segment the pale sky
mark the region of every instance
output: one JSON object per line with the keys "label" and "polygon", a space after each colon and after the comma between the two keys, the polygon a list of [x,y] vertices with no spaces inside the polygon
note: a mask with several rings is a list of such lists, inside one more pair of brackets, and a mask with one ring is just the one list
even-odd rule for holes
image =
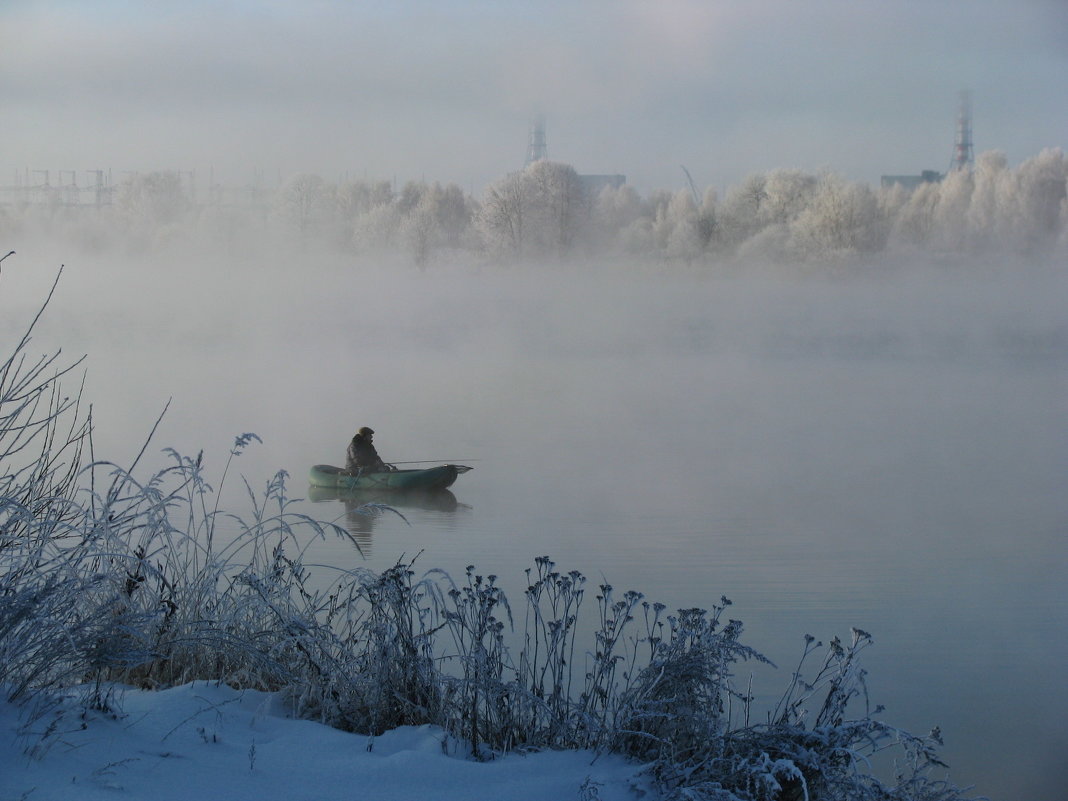
{"label": "pale sky", "polygon": [[628,0],[604,2],[262,0],[0,0],[0,186],[31,170],[76,170],[79,183],[89,183],[88,170],[111,169],[116,182],[126,170],[194,170],[204,183],[211,169],[221,183],[247,184],[258,171],[266,185],[298,172],[316,172],[332,182],[340,177],[455,182],[477,195],[490,182],[523,165],[530,123],[537,111],[545,113],[549,156],[584,173],[623,173],[640,192],[685,187],[684,164],[700,187],[726,188],[754,172],[780,167],[836,171],[850,179],[876,183],[882,173],[911,173],[950,166],[959,90],[973,93],[975,152],[1003,150],[1012,166],[1048,147],[1068,147],[1068,2],[1060,0]]}

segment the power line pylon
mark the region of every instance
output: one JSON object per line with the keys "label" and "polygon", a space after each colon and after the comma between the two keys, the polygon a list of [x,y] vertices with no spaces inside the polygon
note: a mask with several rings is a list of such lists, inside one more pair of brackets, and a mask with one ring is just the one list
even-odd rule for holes
{"label": "power line pylon", "polygon": [[972,138],[972,120],[971,97],[969,91],[961,91],[960,96],[960,102],[957,120],[956,134],[952,160],[950,166],[950,171],[957,171],[971,169],[974,164],[974,154]]}
{"label": "power line pylon", "polygon": [[545,121],[544,116],[538,114],[535,118],[531,126],[528,148],[524,166],[527,167],[537,161],[548,158],[548,156],[545,133]]}

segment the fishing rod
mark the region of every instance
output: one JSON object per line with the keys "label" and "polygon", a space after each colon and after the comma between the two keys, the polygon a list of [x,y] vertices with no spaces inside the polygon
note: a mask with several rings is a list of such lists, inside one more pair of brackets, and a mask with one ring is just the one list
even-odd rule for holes
{"label": "fishing rod", "polygon": [[458,462],[462,462],[481,461],[478,459],[460,459],[458,460],[428,460],[406,461],[391,461],[390,464],[398,465],[399,464],[424,464],[428,463],[443,464],[454,464]]}

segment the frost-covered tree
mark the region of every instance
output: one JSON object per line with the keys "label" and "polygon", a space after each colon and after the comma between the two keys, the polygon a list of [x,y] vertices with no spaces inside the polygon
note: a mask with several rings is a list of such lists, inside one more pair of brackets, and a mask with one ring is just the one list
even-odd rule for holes
{"label": "frost-covered tree", "polygon": [[520,172],[511,174],[487,187],[477,224],[487,249],[492,253],[543,257],[560,257],[568,253],[587,233],[591,217],[591,204],[576,171],[569,165],[541,159]]}
{"label": "frost-covered tree", "polygon": [[1000,198],[1005,194],[1006,184],[1011,179],[1005,154],[1000,151],[989,151],[980,154],[976,160],[973,180],[974,186],[969,206],[966,213],[966,225],[970,233],[969,238],[972,247],[981,250],[996,246],[997,240],[1004,232],[999,230],[1001,226],[999,210]]}
{"label": "frost-covered tree", "polygon": [[433,219],[441,240],[441,244],[448,247],[460,247],[473,218],[473,205],[460,186],[454,183],[443,186],[437,182],[429,187],[422,197],[420,205],[421,209]]}
{"label": "frost-covered tree", "polygon": [[395,197],[391,183],[387,181],[370,182],[348,182],[339,187],[337,195],[338,216],[347,233],[349,244],[357,250],[375,250],[390,246],[393,242],[401,220],[394,206]]}
{"label": "frost-covered tree", "polygon": [[625,184],[619,187],[605,186],[594,200],[592,211],[592,219],[600,244],[609,245],[626,229],[643,216],[643,204],[641,198],[633,187]]}
{"label": "frost-covered tree", "polygon": [[532,228],[527,228],[531,239],[536,245],[539,254],[561,257],[567,254],[587,232],[590,219],[590,203],[580,179],[573,166],[541,159],[524,170],[533,198]]}
{"label": "frost-covered tree", "polygon": [[379,181],[375,182],[346,182],[337,188],[337,207],[339,217],[352,225],[359,216],[367,213],[373,209],[393,202],[393,189],[389,181]]}
{"label": "frost-covered tree", "polygon": [[444,187],[437,183],[431,185],[407,185],[398,200],[397,209],[402,220],[400,232],[417,264],[424,265],[435,248],[458,247],[471,220],[471,210],[461,189],[455,183]]}
{"label": "frost-covered tree", "polygon": [[487,251],[496,255],[521,255],[524,251],[526,218],[533,203],[532,194],[529,190],[525,173],[511,173],[493,184],[486,189],[476,223],[477,228]]}
{"label": "frost-covered tree", "polygon": [[797,169],[776,169],[767,174],[759,195],[760,199],[757,205],[757,215],[762,226],[778,224],[788,224],[797,218],[810,202],[818,186],[817,177]]}
{"label": "frost-covered tree", "polygon": [[180,175],[176,172],[152,172],[133,175],[118,186],[114,202],[116,210],[123,218],[132,223],[154,226],[170,225],[181,221],[191,208],[192,203],[182,186]]}
{"label": "frost-covered tree", "polygon": [[741,184],[730,189],[715,214],[714,237],[718,244],[734,251],[745,258],[782,258],[791,256],[791,227],[813,202],[820,182],[817,177],[796,169],[776,169],[764,174],[760,173],[748,176]]}
{"label": "frost-covered tree", "polygon": [[708,250],[718,239],[720,225],[719,221],[718,196],[714,188],[710,187],[704,193],[701,205],[698,210],[698,227],[702,248]]}
{"label": "frost-covered tree", "polygon": [[751,175],[718,198],[714,192],[656,190],[643,197],[628,185],[588,195],[581,178],[570,165],[543,160],[492,183],[477,201],[457,185],[410,181],[397,192],[389,181],[355,181],[336,186],[313,174],[296,175],[276,192],[260,191],[226,195],[213,191],[206,206],[197,206],[180,174],[166,171],[132,176],[103,202],[83,208],[38,197],[37,202],[7,205],[0,223],[5,231],[66,236],[84,247],[155,247],[176,241],[216,244],[243,249],[268,239],[264,232],[287,232],[303,245],[317,243],[360,250],[398,249],[425,264],[438,249],[481,249],[498,256],[551,260],[608,249],[647,259],[689,262],[714,259],[795,261],[891,248],[944,253],[1026,255],[1045,258],[1068,249],[1068,161],[1060,149],[1049,149],[1012,168],[1001,152],[980,153],[974,169],[958,171],[910,190],[898,185],[876,189],[829,174],[816,176],[797,169],[777,169]]}
{"label": "frost-covered tree", "polygon": [[618,235],[619,245],[622,251],[633,256],[653,258],[659,256],[653,226],[653,221],[646,216],[642,216],[625,227]]}
{"label": "frost-covered tree", "polygon": [[[134,175],[119,185],[115,194],[113,212],[108,221],[116,225],[112,232],[125,248],[150,249],[168,245],[188,235],[188,225],[194,208],[182,185],[178,172],[152,172]],[[61,220],[54,214],[50,214],[52,224]]]}
{"label": "frost-covered tree", "polygon": [[394,203],[374,206],[355,220],[351,240],[353,247],[359,251],[385,250],[393,247],[397,244],[399,232],[404,219]]}
{"label": "frost-covered tree", "polygon": [[881,187],[876,192],[876,196],[880,217],[883,221],[885,238],[888,243],[898,219],[909,201],[910,193],[900,183],[895,183],[888,187]]}
{"label": "frost-covered tree", "polygon": [[729,189],[720,208],[719,214],[721,237],[723,243],[729,246],[737,246],[758,232],[762,226],[761,219],[762,207],[766,198],[766,187],[767,179],[764,174],[754,174],[749,176],[740,184]]}
{"label": "frost-covered tree", "polygon": [[1022,252],[1035,254],[1045,252],[1056,243],[1060,234],[1068,186],[1068,164],[1062,151],[1058,148],[1044,150],[1038,155],[1023,162],[1016,172],[1015,181],[1011,182],[1011,193],[1002,202],[1008,213],[1011,227],[1015,234],[1017,249]]}
{"label": "frost-covered tree", "polygon": [[938,183],[922,184],[898,210],[894,219],[893,240],[895,244],[924,248],[935,251],[981,254],[1006,253],[1025,255],[1042,255],[1059,246],[1065,231],[1065,208],[1068,183],[1068,163],[1061,151],[1050,149],[1028,160],[1015,169],[1010,168],[1003,152],[992,151],[979,154],[974,171],[954,171]]}
{"label": "frost-covered tree", "polygon": [[689,190],[681,190],[675,193],[668,204],[659,206],[653,225],[654,236],[663,256],[668,259],[691,263],[702,254],[706,242],[701,231],[699,210]]}
{"label": "frost-covered tree", "polygon": [[326,183],[319,175],[303,173],[292,176],[281,188],[276,198],[275,215],[281,223],[299,234],[301,243],[304,244],[312,233],[322,233],[336,218],[336,192],[334,187]]}
{"label": "frost-covered tree", "polygon": [[416,264],[422,267],[427,263],[439,237],[439,230],[433,215],[424,205],[420,204],[406,214],[402,214],[399,229],[400,235],[403,239],[408,250]]}
{"label": "frost-covered tree", "polygon": [[408,181],[402,188],[395,201],[398,211],[403,215],[407,215],[418,206],[424,194],[427,192],[428,188],[425,183],[412,181]]}
{"label": "frost-covered tree", "polygon": [[811,199],[790,226],[791,236],[800,254],[811,258],[875,251],[881,248],[885,241],[876,195],[867,184],[848,183],[834,173],[827,173],[820,178]]}
{"label": "frost-covered tree", "polygon": [[914,190],[905,204],[901,207],[893,224],[892,240],[902,245],[907,249],[920,249],[933,242],[935,227],[935,213],[940,197],[940,186],[936,183],[923,183]]}
{"label": "frost-covered tree", "polygon": [[968,237],[967,218],[974,188],[974,177],[971,170],[959,170],[948,173],[940,184],[939,200],[935,210],[934,226],[937,233],[936,245],[942,249],[952,251],[963,251],[967,245]]}

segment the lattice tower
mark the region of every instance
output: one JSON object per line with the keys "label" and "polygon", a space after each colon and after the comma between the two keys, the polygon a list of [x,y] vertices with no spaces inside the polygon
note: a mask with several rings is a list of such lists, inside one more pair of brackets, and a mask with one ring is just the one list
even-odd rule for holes
{"label": "lattice tower", "polygon": [[960,95],[960,102],[957,120],[955,143],[950,167],[951,171],[970,169],[974,166],[974,154],[972,138],[972,114],[970,92],[962,91]]}
{"label": "lattice tower", "polygon": [[524,166],[528,166],[537,161],[548,158],[545,131],[545,122],[544,117],[539,115],[533,122],[531,126],[526,158]]}

